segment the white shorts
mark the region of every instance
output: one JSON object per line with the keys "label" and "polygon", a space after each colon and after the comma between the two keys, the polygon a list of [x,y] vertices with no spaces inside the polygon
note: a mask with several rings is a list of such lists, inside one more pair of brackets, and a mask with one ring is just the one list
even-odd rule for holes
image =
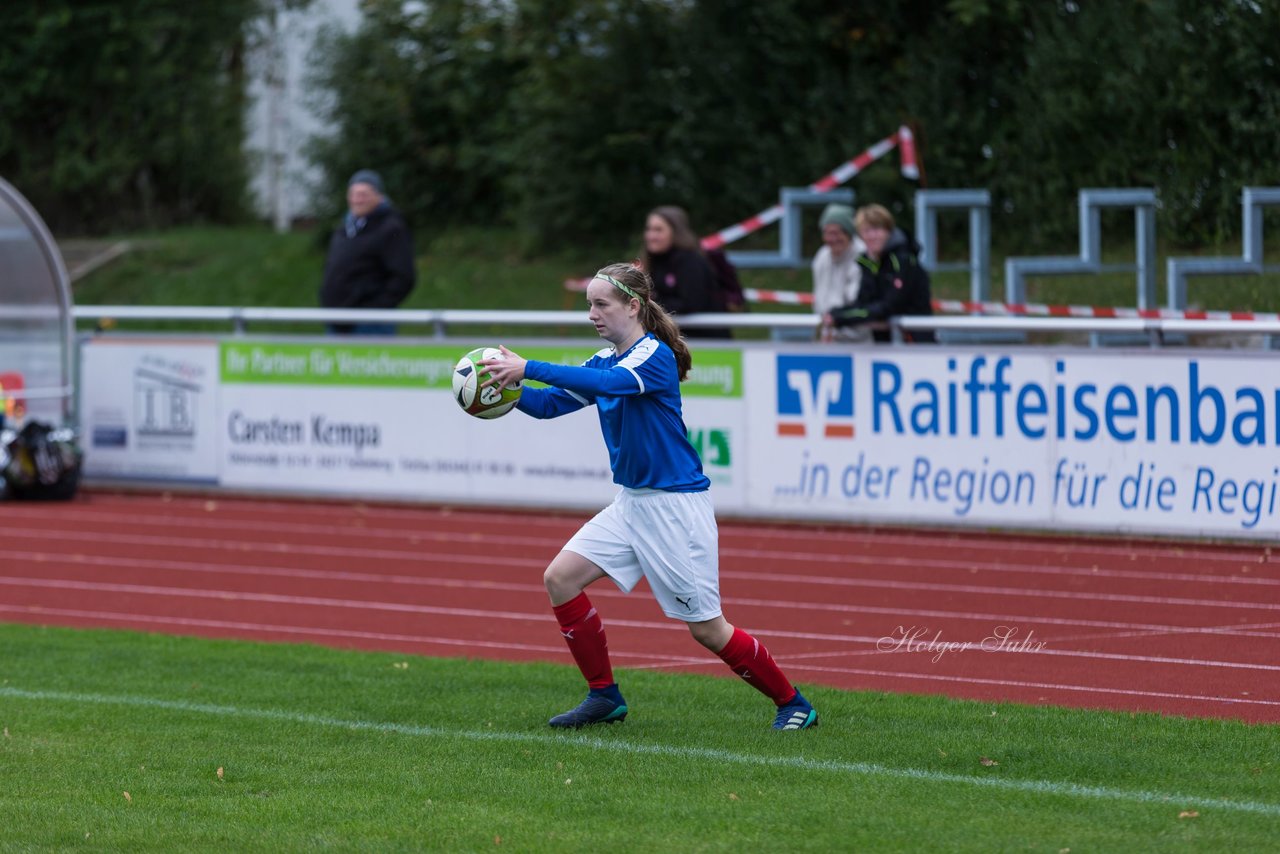
{"label": "white shorts", "polygon": [[721,615],[718,575],[718,530],[710,497],[706,491],[692,493],[623,489],[610,505],[585,524],[564,547],[597,565],[627,594],[644,576],[647,580],[666,616],[687,622],[703,622]]}

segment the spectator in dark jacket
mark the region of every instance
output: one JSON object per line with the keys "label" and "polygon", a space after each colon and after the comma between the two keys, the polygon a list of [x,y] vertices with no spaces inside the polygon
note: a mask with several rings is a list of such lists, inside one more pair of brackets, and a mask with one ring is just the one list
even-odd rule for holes
{"label": "spectator in dark jacket", "polygon": [[[932,315],[932,303],[929,277],[918,261],[919,245],[895,224],[892,214],[881,205],[868,205],[859,209],[855,217],[855,227],[866,248],[857,260],[862,269],[861,281],[856,299],[852,303],[830,311],[829,319],[837,328],[856,324],[883,321],[901,315]],[[907,341],[933,342],[935,338],[933,331],[903,332]],[[873,334],[876,341],[890,341],[889,330],[875,329]]]}
{"label": "spectator in dark jacket", "polygon": [[[387,198],[381,177],[373,170],[359,170],[349,180],[347,196],[349,211],[331,237],[320,294],[320,304],[327,308],[391,309],[401,305],[416,283],[412,236],[405,222]],[[339,334],[395,334],[395,325],[387,323],[345,323],[329,325],[330,331]]]}
{"label": "spectator in dark jacket", "polygon": [[[641,264],[654,281],[654,299],[679,322],[682,316],[702,312],[725,312],[726,305],[712,264],[701,250],[699,239],[690,226],[687,214],[681,207],[661,206],[648,213],[644,234],[644,247],[641,253]],[[685,338],[728,338],[732,335],[728,328],[704,328],[681,329]]]}

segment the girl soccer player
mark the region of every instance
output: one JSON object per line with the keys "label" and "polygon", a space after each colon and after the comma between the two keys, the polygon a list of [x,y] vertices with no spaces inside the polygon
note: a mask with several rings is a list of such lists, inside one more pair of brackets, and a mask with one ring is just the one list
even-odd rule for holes
{"label": "girl soccer player", "polygon": [[667,617],[686,622],[694,638],[725,661],[731,669],[777,705],[774,729],[797,730],[817,725],[819,715],[782,672],[766,648],[750,634],[728,623],[722,615],[718,579],[718,531],[699,456],[688,440],[678,383],[686,378],[693,359],[672,318],[654,301],[651,277],[631,264],[613,264],[600,270],[587,287],[588,318],[608,344],[578,368],[524,359],[502,347],[503,357],[481,362],[490,373],[485,385],[511,385],[525,379],[547,383],[550,389],[525,388],[517,408],[536,418],[554,418],[595,404],[616,481],[622,488],[616,499],[576,533],[544,572],[544,583],[566,642],[589,687],[586,699],[574,709],[550,718],[550,726],[572,728],[624,720],[629,710],[613,677],[602,620],[584,590],[606,576],[628,593],[644,576]]}

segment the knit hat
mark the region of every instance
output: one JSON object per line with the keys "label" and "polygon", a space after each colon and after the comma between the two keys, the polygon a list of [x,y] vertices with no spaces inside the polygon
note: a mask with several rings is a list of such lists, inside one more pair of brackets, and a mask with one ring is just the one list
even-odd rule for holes
{"label": "knit hat", "polygon": [[361,169],[353,174],[348,182],[348,187],[358,183],[366,184],[372,187],[380,196],[385,196],[386,194],[382,178],[377,172],[367,169]]}
{"label": "knit hat", "polygon": [[829,204],[822,212],[819,222],[820,229],[824,229],[829,224],[836,224],[851,237],[855,236],[854,217],[854,211],[851,206],[839,204]]}

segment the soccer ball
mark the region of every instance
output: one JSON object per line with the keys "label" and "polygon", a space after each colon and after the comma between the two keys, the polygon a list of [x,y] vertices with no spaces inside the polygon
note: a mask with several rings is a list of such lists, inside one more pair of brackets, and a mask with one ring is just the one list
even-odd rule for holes
{"label": "soccer ball", "polygon": [[452,389],[456,401],[465,412],[478,418],[493,419],[506,414],[514,408],[522,393],[522,383],[500,388],[492,386],[481,388],[488,371],[478,363],[483,359],[503,359],[501,351],[496,348],[482,347],[468,352],[456,364],[452,378]]}

